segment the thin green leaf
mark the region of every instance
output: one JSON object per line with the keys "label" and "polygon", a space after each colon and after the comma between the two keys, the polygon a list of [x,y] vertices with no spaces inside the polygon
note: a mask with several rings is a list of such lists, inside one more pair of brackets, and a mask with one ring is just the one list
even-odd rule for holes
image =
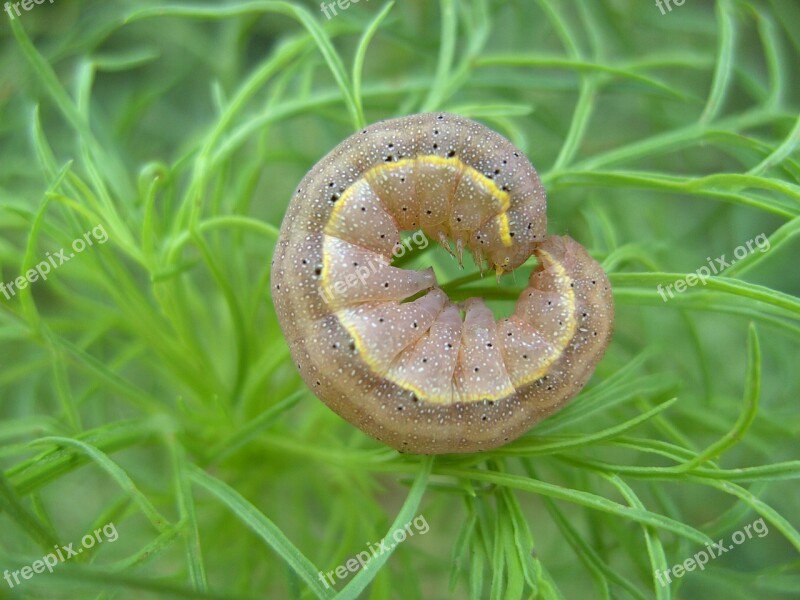
{"label": "thin green leaf", "polygon": [[323,586],[318,569],[302,553],[271,520],[262,513],[251,503],[235,490],[220,480],[193,466],[188,466],[189,474],[192,481],[217,497],[246,526],[250,529],[270,547],[304,582],[314,593],[319,598],[334,598],[333,594],[327,585]]}
{"label": "thin green leaf", "polygon": [[[389,541],[394,532],[402,529],[416,515],[423,496],[427,488],[428,480],[434,461],[433,457],[426,457],[420,462],[418,471],[413,484],[405,501],[397,516],[382,541]],[[359,596],[380,571],[381,567],[386,563],[397,546],[393,542],[389,550],[369,559],[363,568],[358,572],[347,586],[336,596],[336,600],[356,600]]]}

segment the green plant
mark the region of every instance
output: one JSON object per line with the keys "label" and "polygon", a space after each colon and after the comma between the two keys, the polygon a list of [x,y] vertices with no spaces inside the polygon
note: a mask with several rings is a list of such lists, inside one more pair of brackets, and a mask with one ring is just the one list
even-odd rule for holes
{"label": "green plant", "polygon": [[[794,261],[800,227],[798,58],[800,10],[791,0],[689,1],[664,15],[651,3],[456,0],[357,3],[328,21],[314,3],[263,1],[223,4],[55,1],[6,21],[0,57],[0,282],[10,282],[99,225],[109,237],[0,302],[0,570],[14,570],[113,521],[120,537],[12,588],[0,580],[0,597],[23,598],[329,598],[335,593],[319,577],[422,513],[430,532],[413,538],[336,584],[340,598],[553,598],[788,597],[797,591],[798,395],[797,349],[800,336],[800,281]],[[268,299],[270,254],[286,204],[305,171],[351,131],[380,118],[438,108],[481,119],[514,141],[540,170],[548,192],[550,232],[575,234],[610,271],[617,307],[615,338],[591,383],[568,407],[505,448],[477,455],[432,458],[401,455],[370,439],[326,409],[299,381]],[[431,246],[406,264],[434,264],[450,295],[484,294],[498,313],[507,315],[531,267],[496,284],[473,270],[463,273]],[[665,587],[655,576],[761,517],[770,531]],[[658,290],[764,232],[770,251],[754,251],[719,275],[664,302]]]}

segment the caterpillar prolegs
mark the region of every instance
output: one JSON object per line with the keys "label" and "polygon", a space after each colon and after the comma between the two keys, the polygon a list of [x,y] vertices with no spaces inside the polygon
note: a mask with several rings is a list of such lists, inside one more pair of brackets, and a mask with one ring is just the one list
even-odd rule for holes
{"label": "caterpillar prolegs", "polygon": [[[507,139],[477,122],[448,113],[426,113],[378,122],[347,138],[312,168],[298,186],[283,221],[272,265],[272,293],[279,322],[304,381],[330,408],[368,434],[401,451],[426,454],[482,451],[505,444],[560,408],[584,386],[607,347],[613,326],[613,303],[609,281],[601,266],[571,237],[546,236],[546,196],[534,167]],[[411,271],[390,265],[403,231],[416,230],[454,250],[460,260],[465,247],[500,274],[518,267],[535,253],[538,263],[511,316],[497,321],[480,297],[453,304],[438,286],[433,270]]]}

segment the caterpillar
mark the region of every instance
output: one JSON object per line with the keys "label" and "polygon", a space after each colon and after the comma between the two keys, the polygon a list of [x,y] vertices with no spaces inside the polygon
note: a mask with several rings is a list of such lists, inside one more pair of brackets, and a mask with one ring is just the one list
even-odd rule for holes
{"label": "caterpillar", "polygon": [[[380,121],[348,137],[314,165],[297,187],[283,221],[272,261],[271,286],[277,317],[295,363],[305,383],[331,409],[369,435],[402,452],[426,454],[477,452],[495,448],[515,439],[540,420],[558,410],[584,386],[609,343],[613,324],[613,303],[609,281],[601,266],[574,239],[546,234],[546,196],[538,174],[526,157],[503,136],[472,120],[449,113],[426,113]],[[404,232],[415,230],[444,246],[461,261],[465,248],[473,252],[477,265],[486,262],[500,277],[535,255],[538,263],[511,316],[496,321],[481,297],[454,304],[438,286],[434,271],[401,269],[390,264]]]}

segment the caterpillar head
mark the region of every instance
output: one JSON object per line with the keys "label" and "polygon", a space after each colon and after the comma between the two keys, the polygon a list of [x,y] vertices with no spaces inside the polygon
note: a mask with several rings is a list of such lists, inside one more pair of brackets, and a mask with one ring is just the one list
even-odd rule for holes
{"label": "caterpillar head", "polygon": [[498,277],[504,273],[512,271],[522,265],[529,257],[533,253],[534,242],[528,242],[516,243],[509,246],[501,246],[489,251],[488,256],[490,265],[495,271]]}

